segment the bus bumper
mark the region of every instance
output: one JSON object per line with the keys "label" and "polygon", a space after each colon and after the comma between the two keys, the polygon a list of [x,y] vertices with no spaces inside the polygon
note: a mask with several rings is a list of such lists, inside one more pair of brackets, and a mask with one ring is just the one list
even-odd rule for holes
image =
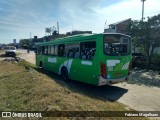
{"label": "bus bumper", "polygon": [[128,81],[129,75],[128,76],[120,78],[114,79],[105,79],[101,76],[98,77],[99,80],[98,85],[99,86],[110,84],[115,84],[116,83]]}

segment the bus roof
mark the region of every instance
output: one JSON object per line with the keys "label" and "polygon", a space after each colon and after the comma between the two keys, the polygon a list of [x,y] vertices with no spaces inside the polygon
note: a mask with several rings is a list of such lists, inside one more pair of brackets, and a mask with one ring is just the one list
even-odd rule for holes
{"label": "bus roof", "polygon": [[47,45],[55,43],[59,44],[65,42],[70,42],[74,40],[75,41],[80,41],[80,39],[78,38],[85,37],[83,38],[87,37],[91,37],[94,38],[95,36],[104,35],[114,35],[112,34],[117,35],[122,35],[127,37],[131,37],[128,35],[127,35],[120,33],[101,33],[97,34],[82,34],[70,36],[61,38],[57,38],[57,39],[51,41],[45,42],[36,43],[36,45]]}

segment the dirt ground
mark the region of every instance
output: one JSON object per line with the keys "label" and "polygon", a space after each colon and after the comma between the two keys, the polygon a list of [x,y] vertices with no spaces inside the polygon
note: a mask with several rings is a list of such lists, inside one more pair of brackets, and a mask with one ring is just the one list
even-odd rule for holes
{"label": "dirt ground", "polygon": [[[30,51],[28,55],[27,50],[20,49],[16,51],[18,52],[16,53],[19,53],[18,57],[19,57],[31,63],[35,64],[35,55],[34,51]],[[5,53],[0,53],[0,60],[3,60],[7,58],[11,58],[9,57],[5,57],[3,54]]]}
{"label": "dirt ground", "polygon": [[130,106],[130,107],[140,111],[160,111],[160,72],[151,70],[141,69],[136,68],[136,69],[133,70],[129,81],[126,83],[124,83],[126,82],[117,84],[114,86],[122,87],[128,90],[128,92],[121,97],[118,101],[127,105]]}
{"label": "dirt ground", "polygon": [[[139,111],[160,111],[160,77],[159,73],[155,71],[151,71],[135,69],[132,74],[129,82],[127,82],[115,84],[112,86],[107,87],[109,88],[104,87],[100,88],[102,90],[98,90],[95,92],[94,93],[103,97],[104,98],[110,99],[114,101],[117,101],[126,105],[129,106],[129,107]],[[34,64],[35,64],[35,53],[32,51],[28,54],[26,50],[19,50],[20,53],[22,53],[19,57]],[[102,92],[103,88],[105,91]],[[1,60],[3,59],[1,58],[0,58]]]}
{"label": "dirt ground", "polygon": [[31,63],[35,64],[35,55],[34,51],[29,51],[31,52],[27,53],[27,50],[21,50],[20,48],[19,52],[23,54],[18,55],[20,56],[19,57]]}

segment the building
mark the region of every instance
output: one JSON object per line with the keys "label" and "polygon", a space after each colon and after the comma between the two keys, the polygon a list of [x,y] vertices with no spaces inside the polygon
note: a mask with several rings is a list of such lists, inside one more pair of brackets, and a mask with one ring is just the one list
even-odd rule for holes
{"label": "building", "polygon": [[45,36],[41,38],[38,38],[38,36],[33,36],[35,37],[31,39],[31,43],[30,47],[31,49],[35,49],[36,47],[35,43],[42,42],[44,42],[54,40],[58,38],[66,37],[68,35],[62,34],[59,34],[55,35],[51,35]]}
{"label": "building", "polygon": [[109,28],[104,29],[104,33],[112,32],[113,33],[121,33],[129,35],[130,33],[128,32],[130,32],[131,18],[128,19],[114,23],[109,25]]}
{"label": "building", "polygon": [[0,44],[0,49],[3,49],[3,44]]}
{"label": "building", "polygon": [[85,34],[92,34],[92,31],[78,31],[74,30],[76,31],[67,32],[66,35],[70,35],[68,36],[72,35]]}
{"label": "building", "polygon": [[36,43],[40,42],[44,42],[54,40],[59,38],[66,37],[72,35],[82,34],[89,33],[87,34],[92,34],[92,31],[71,31],[73,32],[68,32],[65,34],[56,34],[58,33],[54,34],[54,32],[52,35],[48,35],[41,38],[36,37],[38,36],[33,36],[35,37],[31,39],[31,43],[30,47],[31,49],[35,49],[36,47]]}

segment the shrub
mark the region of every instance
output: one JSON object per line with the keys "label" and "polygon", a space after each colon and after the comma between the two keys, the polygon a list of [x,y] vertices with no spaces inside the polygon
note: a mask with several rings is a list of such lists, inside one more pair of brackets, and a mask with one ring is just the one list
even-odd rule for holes
{"label": "shrub", "polygon": [[158,65],[160,65],[160,54],[153,54],[152,59],[152,63]]}

